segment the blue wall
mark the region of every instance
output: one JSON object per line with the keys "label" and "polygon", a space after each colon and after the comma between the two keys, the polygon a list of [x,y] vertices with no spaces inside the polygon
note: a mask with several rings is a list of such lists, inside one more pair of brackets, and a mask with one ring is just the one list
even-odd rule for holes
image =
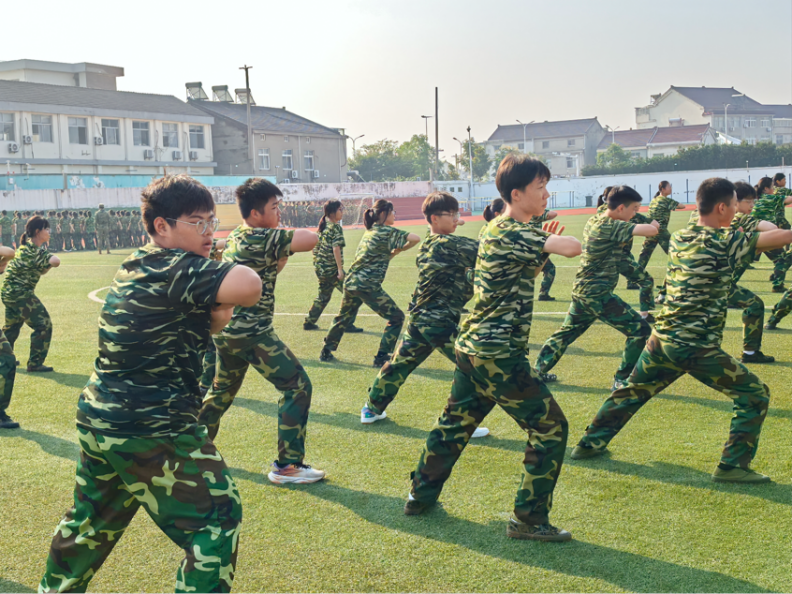
{"label": "blue wall", "polygon": [[[35,175],[21,175],[0,175],[0,191],[25,190],[65,189],[82,188],[143,188],[158,176],[138,175],[73,175],[69,174]],[[217,176],[195,175],[194,178],[207,186],[238,186],[251,176]],[[272,182],[276,183],[276,176],[260,176]]]}

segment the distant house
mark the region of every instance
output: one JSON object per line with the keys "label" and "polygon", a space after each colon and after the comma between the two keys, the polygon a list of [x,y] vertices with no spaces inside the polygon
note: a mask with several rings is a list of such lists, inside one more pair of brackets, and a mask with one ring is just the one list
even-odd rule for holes
{"label": "distant house", "polygon": [[526,124],[500,125],[483,144],[491,158],[503,146],[511,146],[523,152],[536,154],[546,160],[553,175],[558,176],[579,175],[583,167],[596,163],[597,148],[606,132],[596,118]]}
{"label": "distant house", "polygon": [[346,136],[342,130],[324,126],[282,108],[258,106],[251,100],[251,112],[253,147],[253,161],[249,157],[247,107],[243,89],[238,89],[236,100],[230,94],[227,87],[213,87],[214,100],[210,101],[202,89],[195,87],[191,94],[206,99],[189,99],[189,105],[211,115],[215,121],[213,128],[214,155],[217,163],[216,174],[263,175],[276,176],[278,183],[346,182],[347,163]]}
{"label": "distant house", "polygon": [[700,125],[661,127],[621,131],[605,134],[597,150],[598,154],[604,152],[614,143],[618,145],[626,151],[634,158],[646,159],[658,156],[669,156],[675,154],[682,148],[715,144],[717,139],[709,123]]}
{"label": "distant house", "polygon": [[772,122],[774,142],[779,145],[792,143],[792,104],[788,105],[766,105],[765,107],[773,111],[773,120]]}

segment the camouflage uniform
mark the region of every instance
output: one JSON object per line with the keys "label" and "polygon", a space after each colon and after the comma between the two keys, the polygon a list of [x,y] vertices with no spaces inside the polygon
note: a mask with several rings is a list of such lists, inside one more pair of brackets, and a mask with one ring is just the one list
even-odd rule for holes
{"label": "camouflage uniform", "polygon": [[616,220],[601,212],[591,217],[584,228],[583,251],[572,293],[572,301],[564,323],[547,341],[540,351],[536,363],[537,370],[541,373],[548,373],[561,358],[569,345],[582,335],[595,321],[599,319],[627,336],[621,364],[614,376],[622,381],[629,376],[651,332],[649,324],[625,302],[613,293],[618,281],[620,260],[624,257],[623,245],[631,240],[635,225],[631,222]]}
{"label": "camouflage uniform", "polygon": [[4,281],[0,295],[5,306],[5,322],[2,331],[13,349],[23,324],[27,324],[31,329],[29,366],[33,367],[43,365],[49,350],[52,333],[52,322],[47,310],[34,293],[35,288],[42,275],[50,268],[49,260],[52,256],[44,246],[38,247],[29,240],[25,244],[19,247],[13,260],[8,264]]}
{"label": "camouflage uniform", "polygon": [[404,322],[404,314],[389,295],[381,287],[387,271],[392,251],[403,248],[407,243],[408,232],[396,228],[375,223],[371,228],[365,232],[356,251],[355,259],[344,281],[344,293],[339,314],[334,319],[325,341],[325,348],[332,352],[336,350],[345,330],[354,320],[360,307],[364,303],[388,322],[380,342],[379,352],[384,354],[393,352]]}
{"label": "camouflage uniform", "polygon": [[128,257],[116,275],[100,315],[99,350],[93,374],[79,398],[77,420],[80,454],[76,475],[73,505],[56,529],[40,591],[84,591],[141,506],[165,534],[186,553],[178,570],[175,588],[176,592],[229,592],[233,581],[242,510],[239,494],[223,459],[197,420],[200,398],[198,380],[202,352],[210,338],[210,314],[219,286],[232,265],[211,261],[192,253],[149,245]]}
{"label": "camouflage uniform", "polygon": [[62,219],[61,228],[61,237],[64,245],[63,247],[64,251],[70,251],[74,249],[72,241],[73,233],[71,215],[67,212],[65,212]]}
{"label": "camouflage uniform", "polygon": [[789,229],[792,227],[786,215],[786,207],[783,200],[792,194],[792,190],[786,187],[776,187],[774,192],[776,196],[780,196],[783,198],[777,202],[776,218],[775,222],[778,227],[782,229]]}
{"label": "camouflage uniform", "polygon": [[2,245],[7,246],[13,246],[13,220],[8,215],[4,215],[0,217],[0,236],[2,239]]}
{"label": "camouflage uniform", "polygon": [[103,209],[99,209],[96,214],[97,246],[100,253],[104,248],[108,253],[110,249],[109,235],[111,224],[111,216]]}
{"label": "camouflage uniform", "polygon": [[[343,250],[345,243],[343,232],[341,225],[327,220],[325,230],[320,234],[318,242],[313,251],[313,261],[315,272],[319,281],[319,293],[305,319],[306,323],[316,323],[331,299],[334,290],[338,290],[343,296],[343,283],[338,278],[338,268],[333,251],[333,247],[339,247],[341,251],[341,257],[343,265]],[[354,316],[348,324],[354,324]]]}
{"label": "camouflage uniform", "polygon": [[465,237],[429,233],[421,245],[417,259],[419,276],[409,308],[408,324],[400,339],[393,356],[381,369],[369,392],[368,408],[376,414],[384,412],[410,374],[437,349],[452,362],[456,362],[454,347],[462,308],[472,296],[472,269],[475,265],[479,242]]}
{"label": "camouflage uniform", "polygon": [[10,404],[15,379],[16,367],[16,358],[11,345],[1,330],[0,333],[0,418],[5,414]]}
{"label": "camouflage uniform", "polygon": [[696,226],[691,226],[674,234],[670,243],[666,301],[657,321],[654,332],[629,379],[626,387],[613,392],[593,419],[580,443],[582,447],[604,448],[645,403],[687,372],[703,383],[731,397],[734,401],[734,415],[732,419],[730,435],[722,454],[722,464],[747,469],[756,452],[761,428],[769,404],[769,388],[743,365],[720,348],[727,314],[727,300],[734,270],[749,264],[754,256],[759,234]]}
{"label": "camouflage uniform", "polygon": [[489,223],[480,243],[475,271],[472,313],[463,323],[455,345],[457,365],[448,403],[429,435],[416,470],[412,474],[411,496],[420,502],[431,503],[437,499],[456,462],[474,431],[497,403],[528,435],[523,464],[523,471],[515,502],[514,514],[520,521],[530,524],[546,524],[552,504],[552,494],[562,466],[568,432],[567,420],[550,392],[531,367],[527,359],[527,349],[532,318],[535,270],[543,263],[543,246],[549,234],[532,226],[502,215]]}
{"label": "camouflage uniform", "polygon": [[83,232],[84,224],[84,218],[80,214],[75,213],[73,220],[73,230],[74,228],[73,240],[76,251],[84,251],[85,247],[83,242],[84,238]]}
{"label": "camouflage uniform", "polygon": [[89,211],[84,219],[85,237],[85,250],[96,250],[96,233],[95,220]]}
{"label": "camouflage uniform", "polygon": [[[783,209],[784,196],[773,194],[764,194],[756,200],[755,205],[751,213],[754,218],[775,223],[778,221],[778,213],[779,209]],[[784,286],[786,273],[792,263],[792,258],[789,251],[780,248],[763,252],[774,263],[774,271],[771,275],[770,279],[773,287],[778,290]]]}
{"label": "camouflage uniform", "polygon": [[659,234],[653,237],[646,237],[644,241],[638,261],[638,266],[644,271],[655,249],[659,245],[667,255],[669,246],[670,236],[668,229],[668,225],[670,221],[671,212],[681,207],[680,203],[668,196],[657,195],[651,201],[647,218],[650,220],[656,220],[660,225]]}
{"label": "camouflage uniform", "polygon": [[274,294],[278,261],[289,256],[294,232],[281,229],[253,228],[244,225],[237,228],[228,236],[222,261],[242,264],[256,270],[264,283],[260,301],[252,307],[237,307],[229,324],[214,339],[217,352],[216,374],[211,388],[205,397],[198,422],[207,425],[211,439],[216,436],[222,415],[229,409],[251,365],[282,394],[279,402],[278,425],[278,463],[282,465],[301,463],[305,453],[306,426],[311,402],[312,386],[309,377],[300,362],[275,333],[272,325],[274,312]]}

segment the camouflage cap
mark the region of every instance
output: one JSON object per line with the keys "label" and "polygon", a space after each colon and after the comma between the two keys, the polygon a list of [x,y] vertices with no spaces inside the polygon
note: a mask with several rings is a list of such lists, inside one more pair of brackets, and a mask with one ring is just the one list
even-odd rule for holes
{"label": "camouflage cap", "polygon": [[100,209],[104,209],[105,205],[103,203],[99,203],[98,208]]}

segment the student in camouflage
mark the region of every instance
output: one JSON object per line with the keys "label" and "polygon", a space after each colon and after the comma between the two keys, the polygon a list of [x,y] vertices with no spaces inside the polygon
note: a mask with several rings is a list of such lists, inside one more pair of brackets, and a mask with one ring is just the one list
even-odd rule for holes
{"label": "student in camouflage", "polygon": [[14,259],[9,263],[0,294],[5,308],[5,323],[2,330],[12,349],[23,325],[27,324],[32,330],[30,341],[30,354],[27,365],[27,372],[49,372],[54,368],[43,365],[49,350],[52,333],[52,321],[46,309],[34,292],[39,279],[52,268],[60,265],[60,259],[48,252],[45,247],[50,237],[50,230],[47,220],[37,214],[28,220]]}
{"label": "student in camouflage", "polygon": [[62,251],[69,252],[74,250],[73,241],[73,231],[70,212],[66,210],[62,214],[63,216],[61,224],[61,237],[64,245]]}
{"label": "student in camouflage", "polygon": [[[486,206],[483,212],[483,218],[486,223],[490,222],[495,218],[503,213],[506,207],[506,202],[501,198],[495,198],[490,204]],[[485,233],[487,228],[487,224],[484,224],[479,231],[479,241]]]}
{"label": "student in camouflage", "polygon": [[203,402],[198,422],[207,425],[211,440],[216,437],[222,415],[229,409],[251,365],[281,393],[277,422],[278,438],[278,457],[271,465],[268,477],[272,483],[312,483],[323,479],[326,473],[304,464],[306,429],[312,394],[312,384],[299,360],[279,338],[273,328],[275,281],[291,253],[311,251],[317,242],[317,234],[306,230],[292,231],[278,228],[280,222],[279,199],[283,195],[278,187],[265,179],[250,178],[236,190],[237,202],[244,222],[227,237],[222,261],[243,264],[255,270],[263,282],[262,298],[251,306],[237,308],[227,327],[214,336],[218,359],[214,381]]}
{"label": "student in camouflage", "polygon": [[[542,269],[543,279],[539,291],[538,301],[555,301],[555,298],[551,297],[549,293],[555,279],[556,269],[551,260],[547,258]],[[556,218],[559,213],[545,208],[544,214],[532,218],[530,223],[538,228],[542,228],[542,224]]]}
{"label": "student in camouflage", "polygon": [[[369,392],[368,400],[361,411],[361,423],[370,424],[386,418],[386,408],[391,403],[410,374],[436,350],[456,364],[454,345],[457,336],[461,310],[473,295],[472,276],[478,250],[478,242],[472,239],[453,235],[460,222],[458,201],[450,193],[439,191],[428,195],[422,206],[422,211],[431,229],[420,246],[416,262],[420,273],[410,304],[407,324],[391,359],[382,367]],[[479,426],[470,437],[476,438],[486,436],[490,430]]]}
{"label": "student in camouflage", "polygon": [[[757,199],[752,214],[755,219],[776,223],[779,217],[779,209],[783,210],[787,204],[792,204],[792,195],[773,194],[773,180],[768,177],[762,177],[756,186]],[[792,263],[790,252],[782,249],[776,249],[763,252],[774,263],[774,270],[770,277],[773,293],[782,293],[786,290],[784,285],[786,273]]]}
{"label": "student in camouflage", "polygon": [[2,210],[2,215],[0,218],[0,236],[3,246],[11,247],[13,244],[13,220],[8,214],[6,210]]}
{"label": "student in camouflage", "polygon": [[84,217],[80,211],[76,211],[72,214],[73,218],[73,225],[74,233],[73,240],[76,251],[84,251]]}
{"label": "student in camouflage", "polygon": [[[10,404],[15,379],[16,367],[16,361],[12,346],[6,338],[4,334],[0,330],[0,429],[14,429],[19,427],[19,423],[14,421],[8,415],[7,410]],[[14,257],[14,249],[8,246],[0,246],[0,274],[4,273],[8,264]]]}
{"label": "student in camouflage", "polygon": [[389,295],[381,288],[391,259],[400,253],[411,248],[421,240],[418,236],[395,228],[395,211],[392,202],[380,199],[375,202],[372,208],[367,209],[364,216],[365,232],[356,251],[355,259],[344,282],[344,293],[339,314],[335,317],[325,340],[325,345],[320,354],[320,361],[331,361],[335,359],[332,352],[336,350],[347,327],[356,316],[360,306],[364,303],[388,322],[372,365],[379,368],[389,360],[400,335],[404,320],[404,314]]}
{"label": "student in camouflage", "polygon": [[749,468],[758,448],[760,431],[769,405],[769,389],[760,379],[720,347],[727,314],[727,301],[734,270],[750,263],[757,251],[779,248],[792,242],[792,231],[778,229],[765,232],[745,232],[729,229],[737,208],[735,185],[726,179],[713,178],[703,181],[696,194],[701,223],[676,232],[671,239],[667,277],[668,294],[652,335],[625,387],[615,390],[602,406],[571,455],[574,460],[601,455],[610,442],[642,406],[685,373],[732,398],[735,404],[730,434],[712,479],[718,482],[758,483],[771,480]]}
{"label": "student in camouflage", "polygon": [[583,253],[572,291],[572,300],[564,323],[546,342],[539,353],[536,363],[537,372],[547,381],[556,380],[555,376],[549,373],[561,358],[568,347],[599,319],[622,333],[627,337],[621,363],[614,377],[614,388],[623,385],[633,368],[651,332],[647,319],[648,311],[638,313],[614,293],[619,278],[619,261],[624,258],[623,246],[635,236],[654,237],[659,233],[659,225],[655,220],[650,224],[634,224],[630,222],[640,207],[641,196],[629,186],[615,186],[606,197],[608,209],[591,217],[584,228]]}
{"label": "student in camouflage", "polygon": [[[507,526],[507,535],[513,538],[552,541],[570,540],[570,533],[552,526],[549,521],[553,492],[562,466],[568,431],[567,419],[545,384],[536,376],[526,356],[532,317],[535,279],[548,253],[574,257],[580,254],[580,243],[574,238],[554,235],[530,224],[531,217],[543,214],[549,196],[546,187],[551,173],[542,162],[527,155],[511,153],[504,158],[498,169],[496,183],[501,196],[508,204],[504,214],[490,222],[480,242],[475,271],[472,313],[463,323],[455,345],[457,365],[448,403],[429,435],[416,470],[412,474],[412,488],[404,509],[407,515],[419,515],[435,503],[454,466],[474,431],[497,403],[527,434],[522,477],[515,501],[514,514]],[[548,226],[558,228],[554,220]]]}
{"label": "student in camouflage", "polygon": [[787,204],[786,199],[792,195],[792,191],[787,186],[787,180],[783,171],[775,174],[773,178],[774,194],[777,196],[783,197],[783,201],[779,200],[777,203],[776,217],[775,224],[782,229],[788,229],[792,228],[786,214],[786,208]]}
{"label": "student in camouflage", "polygon": [[86,210],[84,215],[85,219],[84,227],[85,231],[85,249],[92,251],[96,249],[96,233],[95,220],[90,210]]}
{"label": "student in camouflage", "polygon": [[[317,322],[331,299],[334,290],[338,290],[343,296],[343,282],[345,275],[343,267],[343,249],[346,245],[341,224],[344,210],[341,200],[330,200],[324,206],[324,213],[319,222],[317,232],[319,239],[313,251],[313,263],[315,272],[319,281],[319,293],[304,321],[303,330],[315,330],[319,328]],[[362,328],[354,327],[354,317],[344,332],[362,332]]]}
{"label": "student in camouflage", "polygon": [[[216,348],[212,339],[207,344],[206,352],[203,358],[203,371],[199,383],[201,393],[202,397],[205,396],[212,384],[215,375],[217,355],[216,354]],[[223,252],[227,241],[224,239],[213,238],[209,258],[214,261],[221,261]]]}
{"label": "student in camouflage", "polygon": [[104,204],[99,203],[96,215],[95,220],[97,235],[97,247],[100,255],[105,248],[106,253],[110,255],[110,240],[109,235],[111,224],[111,217],[105,210]]}
{"label": "student in camouflage", "polygon": [[648,218],[659,223],[659,233],[653,237],[647,237],[644,241],[638,261],[638,265],[641,270],[645,270],[652,255],[658,244],[667,255],[669,246],[670,234],[668,230],[668,225],[670,221],[671,212],[681,207],[679,202],[671,198],[672,190],[672,186],[670,182],[666,181],[661,181],[657,193],[650,203]]}
{"label": "student in camouflage", "polygon": [[130,255],[117,272],[99,317],[99,351],[92,375],[78,400],[77,423],[80,450],[73,505],[55,531],[40,592],[84,591],[141,507],[170,539],[186,553],[177,573],[175,592],[229,592],[233,581],[242,510],[239,494],[225,462],[197,418],[200,399],[198,388],[202,353],[212,332],[228,323],[233,306],[255,304],[261,292],[261,282],[250,268],[208,260],[215,223],[213,198],[206,188],[183,174],[154,180],[142,193],[142,210],[153,242]]}

